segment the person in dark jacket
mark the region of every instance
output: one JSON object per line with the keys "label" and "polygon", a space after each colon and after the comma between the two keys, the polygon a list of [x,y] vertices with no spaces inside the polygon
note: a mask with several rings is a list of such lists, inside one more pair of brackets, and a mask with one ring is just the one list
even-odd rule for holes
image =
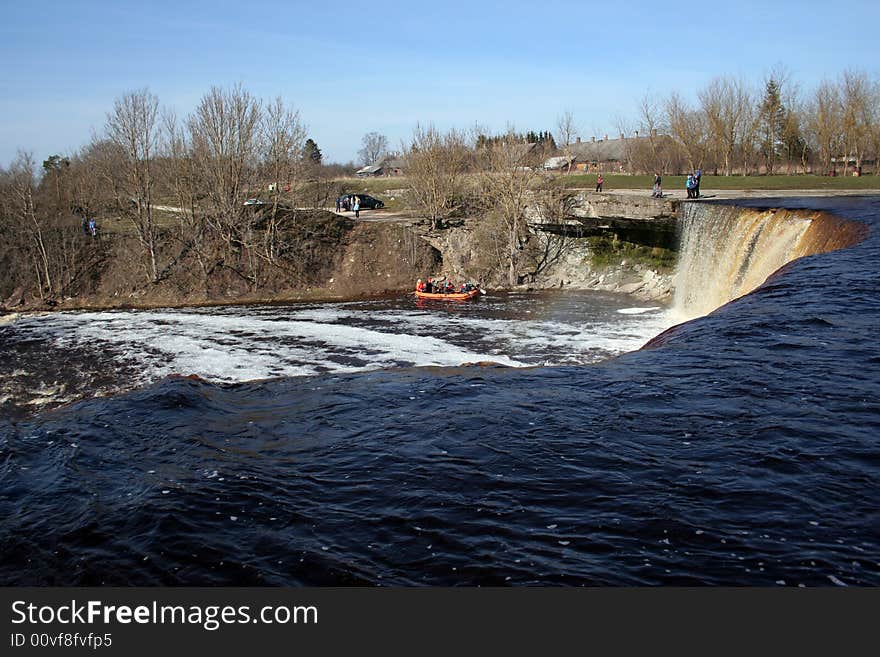
{"label": "person in dark jacket", "polygon": [[662,198],[662,180],[659,172],[655,172],[653,187],[652,197],[657,198]]}

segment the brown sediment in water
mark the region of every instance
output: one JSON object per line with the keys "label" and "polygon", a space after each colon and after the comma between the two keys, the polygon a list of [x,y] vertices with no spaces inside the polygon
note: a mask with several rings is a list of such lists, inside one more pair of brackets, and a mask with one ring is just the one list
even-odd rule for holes
{"label": "brown sediment in water", "polygon": [[844,219],[825,212],[815,212],[810,225],[800,241],[798,257],[800,257],[833,251],[854,246],[866,238],[870,232],[868,226],[859,222]]}

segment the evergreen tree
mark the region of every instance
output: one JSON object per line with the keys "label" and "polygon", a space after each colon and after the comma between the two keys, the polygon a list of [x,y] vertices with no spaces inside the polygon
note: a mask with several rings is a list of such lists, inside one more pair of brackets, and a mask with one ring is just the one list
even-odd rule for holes
{"label": "evergreen tree", "polygon": [[772,174],[777,155],[782,145],[782,141],[786,126],[787,111],[782,101],[780,83],[772,78],[767,81],[763,98],[759,109],[761,144],[761,151],[765,161],[767,173]]}
{"label": "evergreen tree", "polygon": [[321,151],[315,141],[310,138],[306,140],[306,141],[303,147],[302,158],[306,163],[317,165],[321,165],[323,156]]}
{"label": "evergreen tree", "polygon": [[43,169],[48,173],[56,172],[57,173],[70,166],[70,160],[67,158],[56,154],[51,156],[45,160],[42,165]]}

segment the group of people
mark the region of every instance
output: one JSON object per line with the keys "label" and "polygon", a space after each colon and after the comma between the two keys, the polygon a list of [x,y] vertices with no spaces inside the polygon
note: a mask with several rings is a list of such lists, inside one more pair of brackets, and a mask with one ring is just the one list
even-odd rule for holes
{"label": "group of people", "polygon": [[[688,175],[686,181],[687,198],[700,198],[700,184],[702,173],[699,168],[693,173]],[[663,198],[662,185],[662,179],[659,172],[655,172],[653,184],[652,198]]]}
{"label": "group of people", "polygon": [[97,226],[95,218],[86,219],[84,216],[81,223],[82,230],[84,235],[88,236],[97,237]]}
{"label": "group of people", "polygon": [[477,289],[477,285],[469,282],[463,283],[457,288],[455,284],[450,280],[435,280],[429,276],[426,281],[422,281],[422,279],[418,279],[416,285],[416,291],[427,293],[442,294],[467,293]]}
{"label": "group of people", "polygon": [[700,198],[700,190],[701,170],[697,169],[693,174],[688,175],[686,183],[687,198]]}
{"label": "group of people", "polygon": [[349,210],[349,209],[355,213],[355,218],[359,218],[360,204],[360,199],[356,194],[347,198],[343,197],[337,197],[336,202],[336,212],[338,213],[344,210]]}

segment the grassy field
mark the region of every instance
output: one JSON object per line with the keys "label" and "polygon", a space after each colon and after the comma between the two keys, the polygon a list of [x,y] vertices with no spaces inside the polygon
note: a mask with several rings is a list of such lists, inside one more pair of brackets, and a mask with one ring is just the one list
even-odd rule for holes
{"label": "grassy field", "polygon": [[[880,176],[871,175],[858,177],[798,175],[760,176],[713,176],[704,174],[701,183],[701,191],[711,190],[841,190],[880,189]],[[604,174],[603,192],[612,192],[616,189],[640,189],[651,190],[653,183],[653,175],[638,176],[611,174]],[[595,188],[596,174],[559,175],[559,183],[570,188]],[[686,176],[662,176],[662,186],[666,189],[685,189]]]}
{"label": "grassy field", "polygon": [[385,195],[390,190],[401,189],[407,187],[407,182],[405,177],[379,177],[375,178],[352,178],[336,179],[335,182],[344,187],[352,193],[363,192],[372,195]]}
{"label": "grassy field", "polygon": [[[704,175],[700,189],[731,190],[840,190],[880,189],[880,176],[868,175],[859,177],[798,175],[760,176],[720,176]],[[397,201],[390,201],[390,192],[406,188],[408,183],[405,177],[351,178],[339,178],[333,181],[334,187],[347,193],[367,193],[383,200],[390,209]],[[642,189],[650,190],[653,183],[653,175],[642,175],[604,174],[603,191]],[[555,175],[559,184],[571,188],[595,188],[596,174]],[[684,190],[686,176],[671,176],[663,176],[663,188]]]}

